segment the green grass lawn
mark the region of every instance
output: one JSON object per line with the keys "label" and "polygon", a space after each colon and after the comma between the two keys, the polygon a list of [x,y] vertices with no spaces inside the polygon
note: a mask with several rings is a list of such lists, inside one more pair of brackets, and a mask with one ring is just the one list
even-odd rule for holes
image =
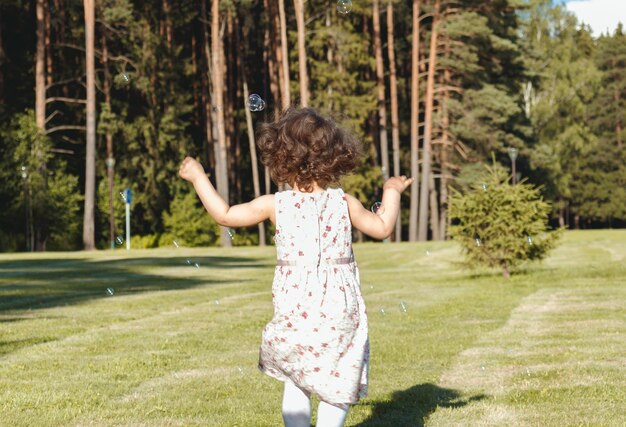
{"label": "green grass lawn", "polygon": [[[275,250],[271,247],[151,250],[86,253],[0,254],[0,426],[96,425],[137,426],[280,426],[281,384],[256,370],[261,330],[272,314],[270,291]],[[451,241],[422,244],[361,244],[355,246],[368,313],[372,348],[369,397],[350,410],[347,426],[626,426],[626,230],[567,232],[558,247],[544,263],[528,265],[506,282],[498,272],[463,270],[458,249]]]}

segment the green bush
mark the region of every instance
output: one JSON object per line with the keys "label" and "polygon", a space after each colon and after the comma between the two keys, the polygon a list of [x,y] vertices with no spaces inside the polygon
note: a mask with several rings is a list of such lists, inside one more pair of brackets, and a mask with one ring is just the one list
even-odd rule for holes
{"label": "green bush", "polygon": [[233,246],[258,246],[259,242],[259,238],[258,233],[249,230],[245,228],[239,228],[237,229],[231,229],[232,238],[232,242]]}
{"label": "green bush", "polygon": [[[131,236],[131,248],[136,249],[146,249],[155,248],[159,247],[160,238],[160,234],[151,234],[147,235],[139,236],[141,235]],[[125,247],[125,244],[123,244],[122,247]]]}
{"label": "green bush", "polygon": [[511,268],[525,261],[543,259],[550,249],[554,247],[561,230],[549,232],[548,219],[551,209],[549,204],[542,200],[538,189],[524,182],[511,186],[506,173],[495,166],[487,168],[487,172],[482,180],[474,184],[464,194],[454,190],[450,202],[450,215],[452,222],[450,234],[461,246],[470,266],[482,265],[501,268],[504,276],[509,277]]}
{"label": "green bush", "polygon": [[164,212],[162,216],[166,234],[172,239],[168,242],[164,241],[164,245],[171,245],[174,239],[182,246],[194,247],[216,245],[219,241],[219,225],[208,214],[199,201],[195,193],[178,193],[170,204],[169,212]]}
{"label": "green bush", "polygon": [[16,252],[20,247],[25,239],[25,234],[13,233],[8,233],[0,229],[0,252]]}
{"label": "green bush", "polygon": [[[42,250],[75,250],[81,247],[82,218],[80,214],[83,200],[78,177],[68,172],[67,164],[52,154],[52,142],[48,136],[40,132],[36,125],[34,111],[30,110],[13,116],[9,127],[7,137],[17,142],[13,155],[14,163],[24,167],[26,184],[28,189],[28,203],[31,225],[35,238],[35,246]],[[24,192],[20,191],[16,202],[21,205],[16,212],[23,212],[26,202]]]}

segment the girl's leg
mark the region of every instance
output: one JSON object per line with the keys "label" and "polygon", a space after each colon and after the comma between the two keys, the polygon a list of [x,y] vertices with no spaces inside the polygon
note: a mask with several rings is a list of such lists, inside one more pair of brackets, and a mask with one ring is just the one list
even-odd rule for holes
{"label": "girl's leg", "polygon": [[337,406],[321,401],[320,402],[318,407],[316,427],[341,427],[343,426],[348,413],[349,405],[343,405]]}
{"label": "girl's leg", "polygon": [[290,381],[285,381],[284,392],[282,407],[282,414],[285,427],[310,427],[311,410],[310,397],[303,391]]}

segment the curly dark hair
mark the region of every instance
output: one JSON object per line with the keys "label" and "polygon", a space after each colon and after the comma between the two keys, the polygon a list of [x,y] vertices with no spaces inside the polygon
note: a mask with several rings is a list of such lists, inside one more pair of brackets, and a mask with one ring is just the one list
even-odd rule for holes
{"label": "curly dark hair", "polygon": [[341,128],[331,119],[323,117],[313,108],[287,108],[275,122],[261,124],[257,131],[257,144],[260,150],[262,163],[269,168],[273,181],[278,184],[297,185],[300,190],[311,192],[315,183],[324,188],[333,183],[337,183],[342,176],[350,172],[359,164],[362,148],[360,141],[351,133]]}

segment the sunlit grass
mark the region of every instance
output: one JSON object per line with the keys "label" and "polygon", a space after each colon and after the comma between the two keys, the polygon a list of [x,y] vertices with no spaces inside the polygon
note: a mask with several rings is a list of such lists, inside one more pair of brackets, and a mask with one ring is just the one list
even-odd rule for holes
{"label": "sunlit grass", "polygon": [[[256,370],[261,330],[272,314],[270,288],[275,254],[271,248],[192,249],[0,255],[0,426],[91,425],[280,426],[281,384]],[[372,350],[369,397],[351,409],[347,425],[371,426],[460,425],[626,425],[626,239],[625,231],[567,232],[560,247],[544,263],[527,265],[507,282],[497,271],[463,271],[456,246],[450,242],[419,244],[363,244],[354,246],[368,311]],[[114,296],[107,296],[106,288],[114,288]]]}

